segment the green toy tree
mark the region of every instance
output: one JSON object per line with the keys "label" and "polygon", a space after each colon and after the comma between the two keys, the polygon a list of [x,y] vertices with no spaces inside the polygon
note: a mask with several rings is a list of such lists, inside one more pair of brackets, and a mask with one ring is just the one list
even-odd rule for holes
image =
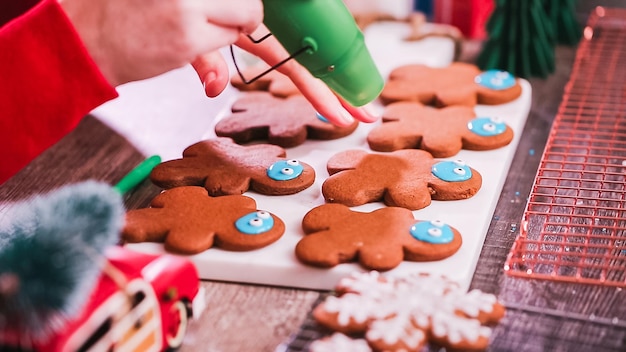
{"label": "green toy tree", "polygon": [[493,69],[498,69],[507,71],[519,77],[545,77],[554,72],[555,66],[553,27],[544,9],[544,0],[496,0],[496,6],[487,25],[489,37],[477,59],[477,64],[482,70]]}
{"label": "green toy tree", "polygon": [[575,16],[576,6],[577,0],[546,0],[544,3],[544,9],[551,24],[555,42],[559,44],[574,46],[580,41],[582,34],[582,30],[580,25]]}
{"label": "green toy tree", "polygon": [[121,195],[108,185],[94,181],[86,181],[59,189],[15,204],[6,215],[9,220],[0,230],[0,332],[8,326],[18,331],[26,344],[29,338],[43,338],[63,327],[65,320],[78,314],[87,300],[100,273],[104,260],[103,253],[106,247],[114,245],[118,240],[124,217],[124,207]]}

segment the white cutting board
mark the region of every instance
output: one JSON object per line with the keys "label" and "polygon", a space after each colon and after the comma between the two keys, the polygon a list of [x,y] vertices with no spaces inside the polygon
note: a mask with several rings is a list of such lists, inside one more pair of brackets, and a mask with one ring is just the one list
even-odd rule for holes
{"label": "white cutting board", "polygon": [[[301,220],[305,213],[315,206],[325,204],[320,187],[328,175],[325,167],[326,161],[338,151],[357,148],[369,150],[366,140],[367,133],[378,124],[362,124],[352,135],[335,141],[308,141],[299,147],[287,149],[287,157],[298,159],[314,167],[317,175],[316,184],[298,194],[286,196],[265,196],[250,192],[244,194],[256,199],[258,208],[272,212],[285,222],[286,232],[278,241],[264,248],[248,252],[229,252],[214,248],[190,257],[197,265],[201,278],[215,280],[316,289],[332,289],[339,279],[357,270],[365,270],[356,264],[342,264],[330,269],[319,269],[302,264],[295,258],[294,247],[302,237]],[[160,154],[164,160],[179,158],[184,148],[202,139],[214,137],[213,126],[222,117],[226,115],[239,92],[231,88],[217,100],[208,100],[199,93],[183,92],[185,85],[198,89],[197,78],[191,69],[183,69],[148,81],[140,82],[120,88],[121,97],[95,111],[94,115],[118,130],[146,154]],[[457,253],[445,260],[422,263],[404,262],[387,275],[402,275],[415,271],[445,274],[467,288],[470,283],[492,216],[530,108],[531,88],[527,81],[522,80],[523,94],[516,101],[498,106],[476,106],[477,115],[501,117],[514,131],[515,137],[511,145],[492,151],[463,151],[448,160],[461,159],[483,175],[483,186],[473,198],[459,201],[434,201],[429,207],[413,212],[417,220],[441,220],[458,229],[463,237],[463,245]],[[453,43],[447,39],[435,38],[409,44],[400,41],[407,29],[403,24],[389,23],[370,27],[365,34],[374,58],[385,76],[394,67],[408,63],[422,63],[439,67],[448,65],[453,59]],[[128,245],[134,250],[163,253],[162,245],[150,243]],[[385,206],[381,202],[352,208],[358,211],[370,211]],[[167,127],[167,123],[180,124],[184,120],[189,124]],[[382,106],[376,102],[375,107],[382,112]],[[406,53],[402,55],[395,55],[393,50]],[[187,119],[198,122],[191,124]]]}

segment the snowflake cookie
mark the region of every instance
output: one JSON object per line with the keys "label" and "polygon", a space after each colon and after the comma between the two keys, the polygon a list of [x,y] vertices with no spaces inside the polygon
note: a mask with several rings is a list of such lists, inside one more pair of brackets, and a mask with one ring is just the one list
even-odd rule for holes
{"label": "snowflake cookie", "polygon": [[372,352],[372,350],[365,339],[353,339],[341,333],[336,332],[330,336],[317,340],[313,341],[309,347],[309,352]]}
{"label": "snowflake cookie", "polygon": [[419,273],[397,278],[385,277],[374,271],[363,273],[357,273],[342,279],[336,287],[337,296],[330,296],[313,310],[313,315],[318,323],[335,331],[356,336],[363,336],[374,351],[421,351],[426,344],[430,343],[450,349],[468,351],[484,350],[488,346],[491,330],[487,325],[496,323],[504,316],[505,308],[494,295],[475,290],[468,292],[461,290],[458,284],[442,276]]}

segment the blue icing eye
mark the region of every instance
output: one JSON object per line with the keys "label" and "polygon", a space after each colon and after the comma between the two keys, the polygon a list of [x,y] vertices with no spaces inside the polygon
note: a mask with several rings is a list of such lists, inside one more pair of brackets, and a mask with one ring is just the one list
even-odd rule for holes
{"label": "blue icing eye", "polygon": [[267,170],[267,174],[271,179],[279,181],[284,181],[294,179],[300,176],[304,169],[300,162],[292,159],[293,160],[278,161],[271,165]]}
{"label": "blue icing eye", "polygon": [[461,160],[457,160],[455,161],[443,161],[439,162],[432,166],[431,170],[434,175],[439,178],[445,181],[452,182],[456,182],[468,180],[472,177],[472,173],[470,168]]}
{"label": "blue icing eye", "polygon": [[501,134],[505,132],[506,128],[506,124],[502,122],[499,118],[491,117],[479,117],[468,122],[468,129],[469,129],[476,134],[482,136],[493,136]]}
{"label": "blue icing eye", "polygon": [[475,77],[475,83],[476,83],[490,89],[498,90],[502,90],[510,88],[514,86],[516,82],[515,77],[508,72],[499,70],[487,70]]}
{"label": "blue icing eye", "polygon": [[322,115],[316,112],[316,115],[318,119],[324,122],[329,123],[329,120]]}
{"label": "blue icing eye", "polygon": [[270,213],[266,211],[259,211],[250,213],[236,220],[235,225],[239,232],[246,234],[254,235],[263,233],[268,231],[273,228],[274,224],[274,220]]}
{"label": "blue icing eye", "polygon": [[454,236],[452,229],[446,224],[438,220],[432,221],[419,221],[412,226],[409,233],[416,239],[425,242],[436,244],[445,244],[449,243],[453,240]]}

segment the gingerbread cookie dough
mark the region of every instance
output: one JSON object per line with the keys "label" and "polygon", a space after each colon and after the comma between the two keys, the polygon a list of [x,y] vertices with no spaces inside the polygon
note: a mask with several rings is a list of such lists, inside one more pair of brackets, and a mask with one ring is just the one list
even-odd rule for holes
{"label": "gingerbread cookie dough", "polygon": [[459,62],[455,62],[447,67],[441,68],[436,68],[423,65],[408,65],[397,68],[392,71],[380,96],[381,101],[386,104],[398,101],[413,101],[440,107],[456,105],[473,106],[477,104],[494,105],[510,102],[518,98],[522,92],[521,86],[517,79],[507,72],[494,70],[482,71],[475,65]]}
{"label": "gingerbread cookie dough", "polygon": [[322,185],[322,193],[327,202],[344,204],[348,206],[357,206],[372,202],[382,201],[389,206],[396,206],[414,210],[422,209],[430,204],[432,200],[458,200],[472,197],[481,188],[482,180],[480,173],[459,160],[453,161],[434,159],[430,153],[422,150],[407,149],[388,153],[371,153],[361,150],[348,150],[336,154],[327,161],[327,169],[330,175]]}
{"label": "gingerbread cookie dough", "polygon": [[150,174],[151,181],[158,186],[167,189],[182,186],[204,186],[211,196],[216,196],[241,194],[249,190],[268,195],[284,195],[297,193],[311,186],[315,179],[315,171],[311,166],[294,159],[286,159],[286,151],[282,148],[274,145],[264,144],[245,146],[238,145],[228,138],[217,138],[199,142],[185,149],[182,159],[170,160],[157,165]]}
{"label": "gingerbread cookie dough", "polygon": [[372,150],[386,152],[402,149],[420,149],[428,151],[436,158],[442,158],[454,156],[462,149],[479,151],[496,149],[507,145],[512,141],[514,134],[512,129],[498,117],[476,116],[473,107],[455,106],[438,109],[415,102],[395,102],[386,107],[382,118],[383,124],[378,126],[371,130],[367,137],[367,142]]}
{"label": "gingerbread cookie dough", "polygon": [[367,213],[354,211],[342,204],[325,204],[312,209],[303,217],[302,226],[306,236],[299,241],[295,249],[296,257],[305,264],[325,268],[333,267],[342,263],[357,262],[366,269],[384,271],[393,269],[403,261],[412,261],[417,262],[441,260],[455,254],[462,244],[461,234],[454,228],[440,221],[430,221],[416,220],[410,210],[397,207],[386,207]]}
{"label": "gingerbread cookie dough", "polygon": [[266,92],[251,92],[244,95],[235,102],[232,107],[232,114],[219,121],[215,127],[216,136],[229,137],[241,144],[253,141],[264,141],[286,148],[294,147],[303,144],[307,139],[326,140],[337,139],[351,134],[358,126],[358,121],[354,121],[351,125],[344,127],[335,126],[316,112],[309,102],[302,95],[295,95],[285,98],[277,98]]}
{"label": "gingerbread cookie dough", "polygon": [[341,280],[336,289],[337,296],[330,296],[323,302],[314,308],[313,315],[318,323],[334,331],[350,334],[355,339],[365,338],[373,351],[406,351],[419,352],[430,343],[450,350],[469,351],[485,350],[488,346],[491,333],[490,326],[503,319],[505,308],[494,295],[475,290],[468,292],[462,291],[456,283],[442,276],[418,273],[396,278],[383,276],[375,271],[351,275]]}
{"label": "gingerbread cookie dough", "polygon": [[257,209],[254,199],[241,195],[214,197],[209,196],[203,187],[187,186],[164,191],[153,199],[149,208],[129,210],[126,215],[126,223],[121,235],[123,240],[130,243],[145,242],[162,242],[166,251],[183,254],[196,254],[213,247],[231,251],[247,251],[264,247],[278,240],[284,234],[285,226],[282,220],[269,212]]}

